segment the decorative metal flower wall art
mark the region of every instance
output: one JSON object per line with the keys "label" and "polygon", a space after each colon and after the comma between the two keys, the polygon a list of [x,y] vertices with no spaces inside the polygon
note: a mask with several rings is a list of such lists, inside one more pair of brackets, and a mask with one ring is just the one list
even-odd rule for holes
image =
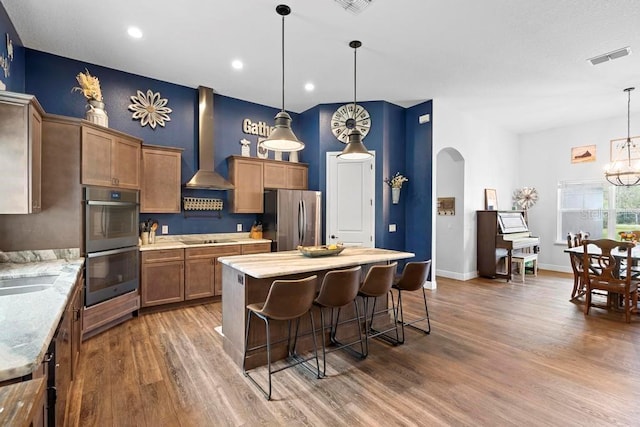
{"label": "decorative metal flower wall art", "polygon": [[164,128],[166,122],[170,121],[169,114],[173,111],[166,106],[168,103],[168,99],[163,99],[159,92],[155,93],[149,89],[146,94],[139,90],[137,91],[137,95],[130,97],[132,104],[128,106],[129,110],[133,111],[132,118],[135,119],[140,119],[141,126],[150,125],[154,130],[158,124]]}

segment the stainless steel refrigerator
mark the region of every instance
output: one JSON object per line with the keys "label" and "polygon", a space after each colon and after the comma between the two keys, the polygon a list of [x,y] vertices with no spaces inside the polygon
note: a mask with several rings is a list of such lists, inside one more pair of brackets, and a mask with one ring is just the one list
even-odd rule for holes
{"label": "stainless steel refrigerator", "polygon": [[264,213],[262,217],[263,237],[272,240],[272,251],[283,251],[296,249],[297,245],[306,246],[315,246],[321,244],[321,219],[322,211],[321,192],[315,191],[291,190],[271,190],[264,193]]}

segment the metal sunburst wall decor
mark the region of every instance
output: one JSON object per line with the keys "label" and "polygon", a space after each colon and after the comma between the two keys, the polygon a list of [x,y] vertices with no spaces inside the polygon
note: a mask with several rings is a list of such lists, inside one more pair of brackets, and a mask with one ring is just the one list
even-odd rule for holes
{"label": "metal sunburst wall decor", "polygon": [[146,94],[139,90],[137,91],[137,95],[129,97],[133,103],[128,106],[129,110],[133,111],[132,118],[135,120],[140,119],[140,123],[144,128],[148,123],[154,130],[157,125],[164,127],[166,122],[170,121],[169,115],[173,110],[167,107],[168,99],[162,98],[159,92],[155,93],[149,89]]}
{"label": "metal sunburst wall decor", "polygon": [[516,206],[520,209],[527,210],[534,206],[538,199],[538,193],[536,189],[532,187],[523,187],[523,188],[515,190],[513,194],[513,200]]}

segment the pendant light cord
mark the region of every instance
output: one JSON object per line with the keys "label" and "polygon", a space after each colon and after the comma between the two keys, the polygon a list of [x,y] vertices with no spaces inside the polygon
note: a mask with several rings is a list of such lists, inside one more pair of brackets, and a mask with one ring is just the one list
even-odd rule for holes
{"label": "pendant light cord", "polygon": [[355,118],[357,105],[356,101],[357,99],[356,95],[357,77],[357,57],[356,59],[357,51],[357,47],[355,47],[354,50],[354,108],[353,115],[355,120]]}
{"label": "pendant light cord", "polygon": [[285,52],[284,54],[285,46],[285,17],[283,14],[282,19],[282,39],[281,43],[282,51],[282,111],[285,111],[285,57],[284,59]]}

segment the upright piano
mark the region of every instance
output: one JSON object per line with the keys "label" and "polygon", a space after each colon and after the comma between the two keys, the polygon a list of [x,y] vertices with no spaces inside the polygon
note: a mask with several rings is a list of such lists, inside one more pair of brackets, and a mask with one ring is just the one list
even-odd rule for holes
{"label": "upright piano", "polygon": [[[480,276],[492,278],[505,278],[510,281],[512,273],[512,251],[517,250],[528,249],[538,254],[539,248],[539,238],[531,235],[526,220],[524,211],[505,211],[483,210],[477,212],[477,265]],[[506,265],[502,267],[503,259],[506,259]]]}

